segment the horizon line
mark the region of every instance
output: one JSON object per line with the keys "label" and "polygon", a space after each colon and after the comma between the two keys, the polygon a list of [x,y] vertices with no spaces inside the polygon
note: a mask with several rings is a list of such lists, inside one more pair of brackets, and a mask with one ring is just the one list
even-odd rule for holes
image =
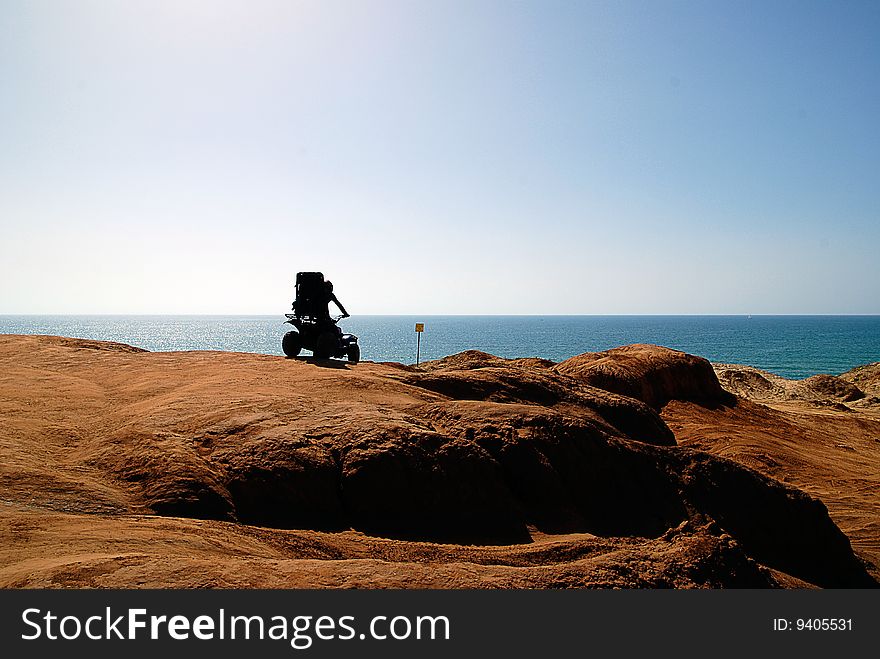
{"label": "horizon line", "polygon": [[[403,318],[420,317],[528,317],[532,318],[555,317],[745,317],[749,318],[758,317],[871,317],[880,316],[880,312],[856,313],[800,312],[796,313],[585,313],[563,314],[558,313],[536,314],[504,313],[484,313],[480,314],[466,313],[366,313],[352,314],[351,318],[364,317],[399,317]],[[271,313],[231,313],[217,312],[195,313],[163,312],[93,312],[89,313],[51,312],[33,312],[29,313],[0,313],[0,317],[30,317],[51,316],[84,317],[93,316],[166,317],[170,316],[187,317],[217,317],[221,316],[248,317],[266,317],[281,316],[285,314]]]}

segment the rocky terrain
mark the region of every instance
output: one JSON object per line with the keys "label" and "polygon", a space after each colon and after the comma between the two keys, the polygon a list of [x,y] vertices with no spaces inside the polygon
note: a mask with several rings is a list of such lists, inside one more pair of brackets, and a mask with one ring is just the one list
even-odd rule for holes
{"label": "rocky terrain", "polygon": [[858,367],[839,376],[820,374],[801,380],[792,380],[748,366],[724,364],[714,364],[714,369],[723,387],[738,396],[757,402],[779,405],[787,403],[801,403],[800,408],[831,408],[842,412],[863,411],[874,417],[880,416],[880,362]]}
{"label": "rocky terrain", "polygon": [[665,348],[640,345],[581,355],[558,364],[538,359],[506,360],[473,350],[415,367],[389,363],[347,363],[224,352],[151,353],[120,344],[43,336],[0,336],[0,587],[876,587],[880,560],[880,416],[876,402],[880,370],[871,365],[834,379],[827,375],[792,383],[745,367],[724,366]]}

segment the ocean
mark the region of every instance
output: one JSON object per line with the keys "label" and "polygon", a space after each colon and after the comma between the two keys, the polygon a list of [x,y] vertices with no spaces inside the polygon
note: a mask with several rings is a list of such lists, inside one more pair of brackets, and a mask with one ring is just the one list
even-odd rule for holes
{"label": "ocean", "polygon": [[[820,373],[838,374],[858,365],[880,360],[880,316],[363,316],[357,316],[341,321],[342,330],[359,336],[363,360],[415,363],[416,357],[415,322],[426,324],[421,343],[421,360],[434,359],[468,349],[477,349],[504,357],[539,357],[559,361],[580,353],[601,350],[632,343],[653,343],[699,355],[712,361],[747,364],[787,377],[801,378]],[[48,334],[122,342],[155,351],[200,350],[237,351],[281,355],[281,337],[289,328],[281,314],[274,316],[124,316],[102,315],[78,316],[0,316],[0,333]]]}

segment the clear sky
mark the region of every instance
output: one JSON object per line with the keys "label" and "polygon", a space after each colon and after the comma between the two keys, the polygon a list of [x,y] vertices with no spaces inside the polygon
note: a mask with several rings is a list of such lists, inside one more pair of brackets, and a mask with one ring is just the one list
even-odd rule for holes
{"label": "clear sky", "polygon": [[282,313],[288,311],[297,270],[324,270],[351,313],[571,313],[880,313],[880,2],[676,2],[320,1],[0,1],[0,313]]}

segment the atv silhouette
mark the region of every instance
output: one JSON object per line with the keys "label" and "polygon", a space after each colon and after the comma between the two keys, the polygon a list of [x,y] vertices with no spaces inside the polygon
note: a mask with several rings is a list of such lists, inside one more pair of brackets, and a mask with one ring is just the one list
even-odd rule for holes
{"label": "atv silhouette", "polygon": [[[296,293],[292,308],[293,313],[285,314],[288,322],[297,329],[286,332],[282,340],[282,348],[286,356],[293,357],[298,356],[302,349],[311,350],[316,358],[347,358],[350,363],[357,363],[360,358],[360,350],[357,337],[350,334],[344,334],[337,324],[341,319],[351,317],[333,293],[333,284],[325,279],[321,272],[298,272],[296,279]],[[329,302],[334,303],[343,314],[333,318],[329,312]]]}

